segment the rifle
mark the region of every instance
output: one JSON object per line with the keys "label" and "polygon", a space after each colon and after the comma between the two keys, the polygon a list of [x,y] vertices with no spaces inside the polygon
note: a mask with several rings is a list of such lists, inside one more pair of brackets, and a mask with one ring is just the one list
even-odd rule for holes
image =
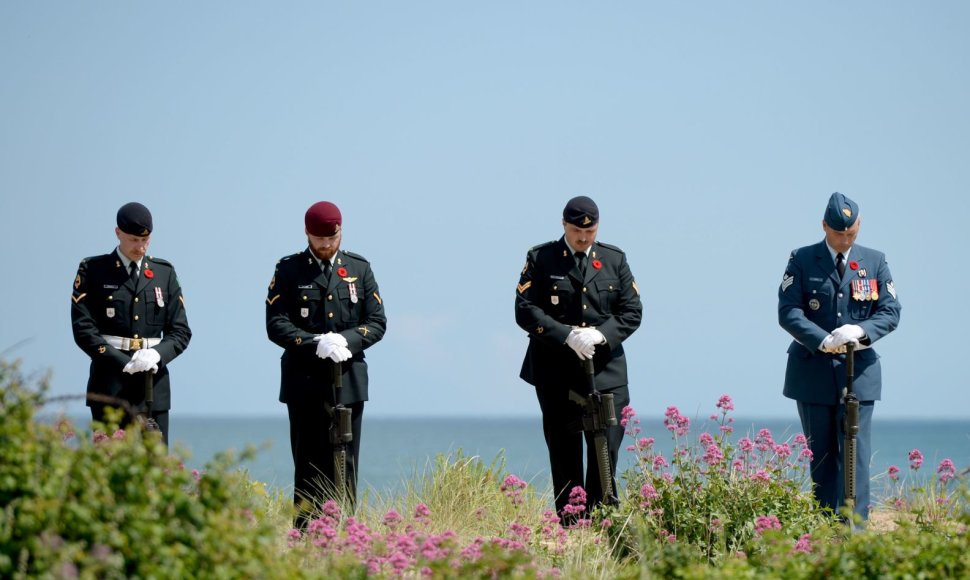
{"label": "rifle", "polygon": [[619,503],[613,488],[613,466],[610,458],[606,434],[608,427],[617,425],[614,404],[614,396],[610,393],[602,393],[597,390],[595,384],[594,367],[592,359],[584,359],[583,363],[588,385],[588,392],[585,398],[574,391],[570,390],[570,398],[583,407],[583,414],[581,418],[581,431],[594,433],[593,439],[604,505],[614,505]]}
{"label": "rifle", "polygon": [[859,409],[860,403],[857,395],[853,392],[854,370],[854,357],[855,343],[849,341],[846,345],[846,370],[847,376],[846,387],[843,392],[843,398],[845,406],[845,411],[843,421],[844,445],[843,459],[844,477],[844,491],[845,505],[850,513],[854,511],[856,500],[856,476],[857,436],[859,432]]}
{"label": "rifle", "polygon": [[332,385],[332,390],[334,398],[334,406],[331,412],[330,441],[333,447],[334,475],[334,483],[337,494],[337,499],[342,502],[356,499],[349,497],[347,475],[348,463],[353,464],[353,457],[348,457],[348,448],[353,439],[352,422],[352,410],[340,403],[339,394],[342,388],[342,364],[334,361],[334,379]]}
{"label": "rifle", "polygon": [[[152,416],[152,412],[154,393],[154,372],[150,369],[144,372],[145,378],[145,388],[144,390],[146,410],[144,414],[140,413],[138,415],[142,422],[146,432],[159,432],[161,431],[159,426]],[[149,348],[147,342],[138,341],[132,345],[136,348],[146,349]]]}

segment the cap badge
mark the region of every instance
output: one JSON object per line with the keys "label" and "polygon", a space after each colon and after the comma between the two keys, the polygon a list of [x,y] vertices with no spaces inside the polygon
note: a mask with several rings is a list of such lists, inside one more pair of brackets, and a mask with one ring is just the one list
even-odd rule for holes
{"label": "cap badge", "polygon": [[861,278],[863,278],[867,276],[866,268],[865,270],[864,268],[858,270],[858,276]]}
{"label": "cap badge", "polygon": [[853,217],[852,216],[852,212],[850,208],[843,208],[842,211],[843,215],[847,218]]}
{"label": "cap badge", "polygon": [[106,351],[106,347],[105,345],[101,345],[98,347],[98,351],[100,354],[104,354]]}
{"label": "cap badge", "polygon": [[80,287],[81,283],[81,278],[79,274],[78,274],[75,279],[74,286],[75,289],[78,289]]}
{"label": "cap badge", "polygon": [[589,225],[592,221],[588,215],[586,216],[584,216],[582,223],[584,225]]}
{"label": "cap badge", "polygon": [[142,236],[146,236],[150,233],[148,229],[144,227],[140,235]]}

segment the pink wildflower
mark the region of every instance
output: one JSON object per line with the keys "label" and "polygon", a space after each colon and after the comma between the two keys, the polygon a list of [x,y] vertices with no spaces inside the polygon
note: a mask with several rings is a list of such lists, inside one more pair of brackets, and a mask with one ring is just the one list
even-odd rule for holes
{"label": "pink wildflower", "polygon": [[428,507],[423,503],[418,503],[415,508],[414,517],[418,520],[422,520],[429,517],[431,513]]}
{"label": "pink wildflower", "polygon": [[742,437],[738,442],[739,449],[746,454],[751,452],[754,446],[754,445],[750,438],[746,437]]}
{"label": "pink wildflower", "polygon": [[289,530],[288,534],[287,534],[289,539],[296,540],[301,538],[302,534],[300,530],[295,528],[293,528]]}
{"label": "pink wildflower", "polygon": [[899,476],[900,468],[895,465],[890,465],[887,471],[889,478],[894,482],[899,480]]}
{"label": "pink wildflower", "polygon": [[807,445],[807,438],[801,432],[794,437],[793,443],[796,445],[800,445],[802,446]]}
{"label": "pink wildflower", "polygon": [[392,508],[384,514],[383,523],[384,525],[393,530],[400,524],[403,518],[396,510]]}
{"label": "pink wildflower", "polygon": [[795,544],[792,551],[794,553],[803,553],[807,554],[812,553],[813,548],[811,541],[811,535],[807,533],[802,535],[798,541]]}
{"label": "pink wildflower", "polygon": [[910,462],[910,468],[915,471],[920,468],[924,460],[923,454],[919,450],[914,448],[909,454],[908,458]]}
{"label": "pink wildflower", "polygon": [[732,400],[730,396],[725,394],[720,397],[716,406],[718,408],[725,413],[732,410],[735,408]]}
{"label": "pink wildflower", "polygon": [[641,507],[646,508],[650,506],[653,501],[661,497],[652,484],[646,483],[641,486],[640,494],[644,501],[641,503]]}
{"label": "pink wildflower", "polygon": [[654,438],[650,437],[648,438],[642,438],[637,441],[637,446],[641,449],[646,449],[651,447],[655,442]]}
{"label": "pink wildflower", "polygon": [[527,486],[527,483],[513,474],[509,474],[504,480],[499,489],[508,497],[512,500],[513,504],[520,505],[523,501],[522,495],[524,490]]}
{"label": "pink wildflower", "polygon": [[704,454],[703,459],[707,464],[712,466],[721,462],[724,458],[723,454],[717,445],[712,443],[707,448]]}
{"label": "pink wildflower", "polygon": [[939,465],[937,471],[939,481],[944,484],[953,479],[956,475],[956,469],[953,461],[949,458],[944,458]]}
{"label": "pink wildflower", "polygon": [[804,447],[799,454],[799,461],[811,462],[814,456],[814,455],[810,448]]}
{"label": "pink wildflower", "polygon": [[703,432],[699,437],[699,442],[706,447],[706,446],[711,445],[714,441],[713,436],[707,432]]}
{"label": "pink wildflower", "polygon": [[750,476],[751,481],[759,481],[767,483],[771,481],[770,475],[764,469],[759,469],[757,472]]}
{"label": "pink wildflower", "polygon": [[654,470],[659,470],[669,465],[667,461],[662,454],[659,454],[654,457],[652,464]]}
{"label": "pink wildflower", "polygon": [[677,436],[681,436],[686,435],[689,430],[690,421],[688,417],[682,416],[676,406],[669,406],[666,411],[664,423],[666,428]]}
{"label": "pink wildflower", "polygon": [[739,459],[736,459],[732,461],[732,468],[736,471],[743,471],[744,469],[744,464],[743,460]]}
{"label": "pink wildflower", "polygon": [[113,433],[112,438],[112,439],[119,440],[124,439],[126,434],[124,430],[119,428]]}
{"label": "pink wildflower", "polygon": [[774,446],[773,449],[776,455],[783,461],[790,457],[792,453],[791,449],[787,443],[782,443]]}
{"label": "pink wildflower", "polygon": [[636,414],[635,410],[631,406],[627,405],[621,411],[621,415],[620,426],[625,427],[627,426],[629,419],[633,418]]}
{"label": "pink wildflower", "polygon": [[722,425],[718,428],[722,433],[729,434],[733,433],[734,429],[735,428],[729,425]]}
{"label": "pink wildflower", "polygon": [[760,535],[769,530],[775,529],[776,530],[780,530],[782,526],[777,517],[773,515],[767,516],[760,516],[756,518],[755,527],[755,532]]}
{"label": "pink wildflower", "polygon": [[761,429],[756,437],[755,442],[758,449],[763,452],[770,450],[773,446],[774,442],[771,431],[766,428]]}
{"label": "pink wildflower", "polygon": [[104,432],[100,431],[95,431],[93,435],[93,443],[97,445],[104,442],[109,440],[109,438]]}

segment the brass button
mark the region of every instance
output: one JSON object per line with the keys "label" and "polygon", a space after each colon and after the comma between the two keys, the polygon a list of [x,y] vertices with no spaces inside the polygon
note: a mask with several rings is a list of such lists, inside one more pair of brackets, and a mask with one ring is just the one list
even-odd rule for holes
{"label": "brass button", "polygon": [[302,298],[304,301],[308,300],[307,296],[305,295],[303,295]]}
{"label": "brass button", "polygon": [[110,294],[107,299],[108,300],[112,300],[113,298],[112,294],[111,296]]}
{"label": "brass button", "polygon": [[139,320],[139,316],[137,315],[135,315],[134,318],[134,320],[137,320],[135,321]]}
{"label": "brass button", "polygon": [[584,311],[585,310],[589,307],[585,304],[583,306]]}
{"label": "brass button", "polygon": [[333,318],[334,314],[335,313],[332,312],[328,313],[328,318]]}
{"label": "brass button", "polygon": [[611,285],[609,287],[610,292],[611,291],[615,288]]}
{"label": "brass button", "polygon": [[580,326],[585,327],[586,325],[585,321],[584,323],[583,321]]}
{"label": "brass button", "polygon": [[139,298],[137,297],[135,297],[134,300],[135,303],[138,303],[139,302]]}
{"label": "brass button", "polygon": [[552,290],[557,290],[558,288],[558,286],[557,285],[553,285]]}
{"label": "brass button", "polygon": [[581,290],[585,293],[587,292],[587,288],[585,287]]}
{"label": "brass button", "polygon": [[328,295],[327,299],[329,300],[327,301],[332,301],[333,297],[331,293],[330,295]]}
{"label": "brass button", "polygon": [[136,338],[136,339],[140,337],[138,336],[140,335],[136,334],[132,337],[135,338]]}

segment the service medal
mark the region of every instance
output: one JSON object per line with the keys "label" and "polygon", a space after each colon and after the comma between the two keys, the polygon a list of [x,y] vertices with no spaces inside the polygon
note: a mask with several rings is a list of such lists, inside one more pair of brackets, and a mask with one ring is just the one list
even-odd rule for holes
{"label": "service medal", "polygon": [[300,315],[305,318],[309,316],[309,308],[305,307],[300,309]]}
{"label": "service medal", "polygon": [[156,286],[154,290],[156,302],[159,308],[164,307],[164,301],[161,287]]}
{"label": "service medal", "polygon": [[878,284],[877,280],[873,279],[871,281],[872,292],[871,293],[871,299],[875,301],[878,300],[879,296],[878,288]]}
{"label": "service medal", "polygon": [[820,303],[818,299],[812,298],[809,302],[809,307],[811,310],[816,311],[820,308]]}
{"label": "service medal", "polygon": [[358,297],[355,283],[348,283],[348,287],[350,298],[351,303],[358,303]]}

